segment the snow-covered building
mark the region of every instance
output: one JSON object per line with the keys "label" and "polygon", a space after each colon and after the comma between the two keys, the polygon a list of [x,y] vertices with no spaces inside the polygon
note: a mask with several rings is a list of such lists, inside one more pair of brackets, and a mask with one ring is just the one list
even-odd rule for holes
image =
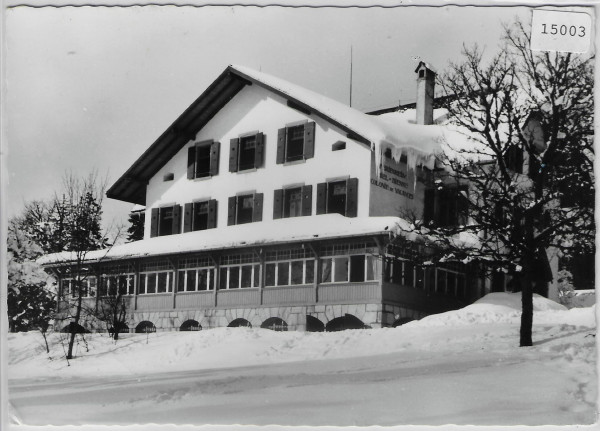
{"label": "snow-covered building", "polygon": [[[229,66],[174,122],[108,190],[107,196],[145,207],[144,239],[85,254],[88,303],[97,303],[102,296],[119,289],[129,300],[127,327],[131,330],[184,330],[228,326],[262,326],[267,328],[317,331],[354,327],[385,327],[465,305],[486,293],[483,281],[469,273],[464,265],[418,266],[411,262],[412,255],[425,253],[423,244],[406,234],[410,217],[436,217],[442,222],[458,222],[460,209],[452,199],[432,195],[432,167],[444,137],[440,126],[432,125],[433,71],[423,62],[417,67],[418,108],[400,115],[369,115],[278,78],[243,67]],[[69,296],[71,256],[63,253],[44,257],[45,266],[59,274],[62,298]],[[97,327],[98,323],[90,319],[83,326]],[[60,302],[59,311],[67,306]]]}

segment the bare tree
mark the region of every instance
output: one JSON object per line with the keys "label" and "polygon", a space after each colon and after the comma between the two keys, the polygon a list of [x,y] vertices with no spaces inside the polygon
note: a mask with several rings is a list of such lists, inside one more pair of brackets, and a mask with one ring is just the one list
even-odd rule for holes
{"label": "bare tree", "polygon": [[70,321],[67,329],[70,333],[66,358],[73,359],[73,349],[78,332],[82,332],[81,320],[88,311],[88,302],[95,302],[96,280],[87,261],[89,253],[94,250],[107,249],[112,226],[104,230],[101,225],[102,205],[107,184],[107,178],[100,179],[95,171],[86,177],[80,178],[71,173],[66,173],[63,179],[63,190],[47,202],[33,202],[27,205],[23,217],[19,218],[23,230],[48,253],[64,253],[63,261],[68,262],[68,266],[63,265],[54,269],[61,278],[68,278],[68,291],[62,291],[58,299],[60,310],[56,318]]}
{"label": "bare tree", "polygon": [[535,53],[529,50],[528,33],[522,24],[518,22],[511,27],[507,27],[505,45],[488,61],[484,61],[483,51],[476,47],[464,48],[462,62],[450,64],[447,72],[438,80],[445,94],[454,96],[445,101],[449,121],[470,138],[472,144],[451,148],[439,159],[444,168],[434,185],[438,192],[451,191],[459,208],[464,203],[469,213],[469,222],[457,220],[444,224],[431,215],[425,215],[425,221],[415,228],[435,246],[437,261],[479,262],[490,272],[503,272],[511,277],[514,290],[522,292],[522,311],[520,337],[520,346],[532,346],[533,292],[542,292],[552,275],[549,269],[547,250],[554,248],[567,255],[575,250],[593,251],[594,224],[593,217],[594,190],[593,179],[593,82],[592,59],[561,53]]}

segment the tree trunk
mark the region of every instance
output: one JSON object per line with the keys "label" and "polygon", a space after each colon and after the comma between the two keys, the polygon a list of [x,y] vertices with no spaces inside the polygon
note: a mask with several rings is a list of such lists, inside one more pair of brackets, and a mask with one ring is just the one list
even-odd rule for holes
{"label": "tree trunk", "polygon": [[533,295],[531,271],[532,269],[531,262],[528,262],[527,266],[523,268],[523,272],[521,277],[522,312],[521,316],[520,337],[520,347],[533,346],[532,339],[533,309]]}
{"label": "tree trunk", "polygon": [[81,317],[82,301],[82,295],[81,282],[79,279],[77,289],[78,287],[78,292],[77,305],[76,312],[74,320],[70,323],[71,329],[67,354],[67,359],[74,359],[72,354],[75,340],[77,333],[76,331],[78,330],[80,317]]}
{"label": "tree trunk", "polygon": [[47,353],[48,354],[50,353],[49,348],[48,342],[47,340],[46,331],[41,331],[41,333],[45,342],[45,345]]}

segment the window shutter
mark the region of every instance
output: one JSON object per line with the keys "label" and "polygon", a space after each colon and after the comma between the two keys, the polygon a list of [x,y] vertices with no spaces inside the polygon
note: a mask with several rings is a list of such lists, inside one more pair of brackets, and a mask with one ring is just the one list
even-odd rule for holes
{"label": "window shutter", "polygon": [[188,148],[188,156],[187,175],[187,179],[191,179],[195,178],[195,165],[196,151],[195,146],[193,146]]}
{"label": "window shutter", "polygon": [[219,167],[219,163],[220,143],[218,142],[214,142],[211,144],[210,155],[210,175],[213,176],[218,174]]}
{"label": "window shutter", "polygon": [[321,183],[317,184],[317,207],[316,211],[317,215],[326,213],[327,193],[327,183]]}
{"label": "window shutter", "polygon": [[213,199],[208,202],[208,224],[207,228],[209,229],[213,228],[216,228],[217,224],[217,200]]}
{"label": "window shutter", "polygon": [[346,210],[346,217],[356,217],[358,209],[358,178],[351,178],[347,180]]}
{"label": "window shutter", "polygon": [[286,128],[282,128],[278,130],[277,149],[276,163],[279,164],[283,164],[284,162],[285,153],[286,135]]}
{"label": "window shutter", "polygon": [[523,149],[520,147],[516,146],[515,154],[516,162],[515,171],[520,174],[524,173],[523,172],[523,168],[524,158]]}
{"label": "window shutter", "polygon": [[151,231],[150,236],[154,237],[158,236],[158,227],[159,209],[154,207],[151,211]]}
{"label": "window shutter", "polygon": [[235,138],[230,140],[230,148],[229,167],[229,171],[232,172],[237,172],[238,168],[238,156],[239,138]]}
{"label": "window shutter", "polygon": [[186,203],[184,206],[184,218],[183,231],[184,233],[192,231],[193,208],[193,203]]}
{"label": "window shutter", "polygon": [[458,189],[457,203],[457,221],[459,225],[466,225],[468,220],[468,216],[469,202],[468,198],[464,196],[462,192],[464,192],[468,195],[468,188],[462,187]]}
{"label": "window shutter", "polygon": [[236,204],[237,198],[234,196],[228,198],[228,226],[237,224],[236,223]]}
{"label": "window shutter", "polygon": [[257,222],[262,221],[262,217],[263,197],[263,193],[256,193],[255,195],[254,193],[253,212],[253,222]]}
{"label": "window shutter", "polygon": [[279,219],[283,217],[283,197],[284,193],[283,189],[276,189],[274,192],[273,216],[273,219]]}
{"label": "window shutter", "polygon": [[258,168],[263,166],[264,154],[264,134],[259,132],[256,136],[255,160],[255,165],[254,163],[255,168]]}
{"label": "window shutter", "polygon": [[312,185],[307,185],[302,187],[302,216],[310,216],[312,213]]}
{"label": "window shutter", "polygon": [[315,131],[315,122],[310,122],[305,125],[304,130],[304,158],[306,159],[314,157]]}
{"label": "window shutter", "polygon": [[173,209],[172,234],[179,234],[181,229],[181,206],[179,205],[175,205],[174,204]]}
{"label": "window shutter", "polygon": [[435,194],[435,190],[429,189],[424,191],[424,203],[423,218],[425,223],[428,223],[434,219],[434,212]]}

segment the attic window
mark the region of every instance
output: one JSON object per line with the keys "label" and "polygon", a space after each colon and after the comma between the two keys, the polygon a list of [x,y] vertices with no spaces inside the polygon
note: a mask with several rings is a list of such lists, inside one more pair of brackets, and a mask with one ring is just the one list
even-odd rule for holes
{"label": "attic window", "polygon": [[165,181],[165,182],[174,180],[174,173],[168,173],[163,176],[163,181]]}
{"label": "attic window", "polygon": [[300,160],[305,160],[314,157],[314,146],[315,122],[306,122],[306,123],[291,125],[278,130],[277,152],[276,163],[281,164],[292,162]]}
{"label": "attic window", "polygon": [[342,141],[338,141],[332,145],[332,151],[336,151],[343,150],[346,148],[346,142]]}
{"label": "attic window", "polygon": [[423,69],[419,71],[419,78],[423,78],[425,75],[425,69],[424,71]]}

